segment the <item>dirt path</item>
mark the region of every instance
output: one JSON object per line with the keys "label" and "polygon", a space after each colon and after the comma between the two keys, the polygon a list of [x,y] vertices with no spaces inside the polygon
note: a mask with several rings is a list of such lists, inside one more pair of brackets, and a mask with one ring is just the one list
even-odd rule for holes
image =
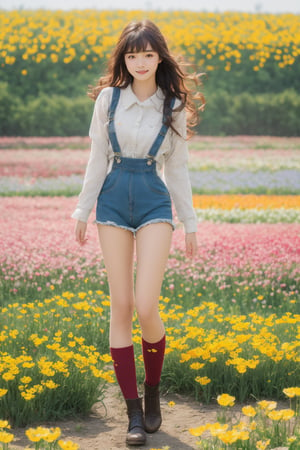
{"label": "dirt path", "polygon": [[[80,445],[80,450],[127,450],[128,448],[140,450],[160,449],[164,447],[174,450],[197,450],[196,443],[198,439],[189,433],[188,429],[208,423],[213,423],[217,421],[218,406],[214,405],[203,405],[188,397],[177,395],[167,395],[162,397],[161,401],[163,420],[162,428],[154,434],[147,434],[147,444],[142,447],[126,447],[125,439],[128,421],[124,402],[117,385],[109,385],[105,397],[105,407],[100,403],[94,405],[92,412],[88,418],[48,423],[42,425],[48,427],[60,427],[63,440],[72,440]],[[11,431],[15,434],[14,450],[29,449],[30,444],[25,434],[25,429],[18,428]],[[241,405],[230,409],[235,416],[239,416]],[[278,408],[284,408],[288,407],[286,402],[278,402]],[[271,450],[287,450],[287,447],[279,447]],[[175,402],[174,406],[169,406],[170,401]]]}
{"label": "dirt path", "polygon": [[[119,390],[117,386],[113,385],[108,388],[105,398],[105,407],[100,403],[95,405],[91,414],[88,418],[44,424],[43,425],[48,427],[53,426],[59,426],[62,431],[62,439],[66,440],[70,439],[80,445],[80,450],[124,450],[127,448],[125,444],[125,438],[127,426],[127,418],[124,403],[119,394]],[[162,397],[161,403],[163,418],[163,423],[161,428],[156,434],[147,434],[147,444],[142,447],[130,447],[133,448],[147,450],[154,448],[161,448],[167,446],[172,450],[193,450],[197,448],[196,443],[197,439],[190,434],[188,430],[191,427],[196,427],[202,424],[216,421],[216,407],[212,406],[202,405],[189,398],[176,395],[168,395]],[[15,449],[23,449],[30,446],[23,429],[12,430],[15,435]],[[170,401],[176,402],[174,406],[168,406]]]}

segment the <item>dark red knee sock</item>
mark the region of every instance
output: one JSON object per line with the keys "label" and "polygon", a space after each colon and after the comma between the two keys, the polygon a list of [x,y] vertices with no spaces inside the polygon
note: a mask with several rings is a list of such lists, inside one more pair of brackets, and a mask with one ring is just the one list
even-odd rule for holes
{"label": "dark red knee sock", "polygon": [[138,398],[135,363],[134,354],[134,349],[132,344],[131,346],[120,348],[110,348],[111,354],[113,361],[116,377],[123,395],[125,399],[134,399]]}
{"label": "dark red knee sock", "polygon": [[153,386],[157,385],[160,381],[163,364],[165,351],[165,335],[161,340],[155,343],[149,343],[142,338],[142,346],[144,362],[145,370],[145,381],[148,385]]}

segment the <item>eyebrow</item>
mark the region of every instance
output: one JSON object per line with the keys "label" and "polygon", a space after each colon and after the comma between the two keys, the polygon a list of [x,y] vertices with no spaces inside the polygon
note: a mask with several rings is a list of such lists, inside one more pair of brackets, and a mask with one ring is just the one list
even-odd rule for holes
{"label": "eyebrow", "polygon": [[144,53],[155,52],[155,50],[151,49],[144,49],[146,50],[137,51],[131,50],[133,51],[126,51],[125,54],[140,53]]}

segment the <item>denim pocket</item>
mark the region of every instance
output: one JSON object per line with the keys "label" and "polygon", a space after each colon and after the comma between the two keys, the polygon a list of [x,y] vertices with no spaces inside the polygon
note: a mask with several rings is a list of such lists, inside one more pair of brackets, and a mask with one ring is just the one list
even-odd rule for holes
{"label": "denim pocket", "polygon": [[144,185],[151,191],[155,193],[169,197],[169,193],[167,187],[158,175],[154,174],[150,173],[152,174],[143,174],[142,177]]}
{"label": "denim pocket", "polygon": [[104,182],[101,190],[100,195],[103,193],[106,193],[114,189],[117,183],[120,176],[120,171],[118,170],[112,170],[107,176]]}

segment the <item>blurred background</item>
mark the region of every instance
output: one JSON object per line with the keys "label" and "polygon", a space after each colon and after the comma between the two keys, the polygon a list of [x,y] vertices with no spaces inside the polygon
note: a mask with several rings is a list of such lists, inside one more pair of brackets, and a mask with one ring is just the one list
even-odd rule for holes
{"label": "blurred background", "polygon": [[79,0],[66,0],[62,2],[58,0],[11,0],[5,1],[1,0],[0,6],[6,9],[13,9],[24,8],[35,9],[39,8],[52,9],[62,9],[66,10],[71,9],[140,9],[153,10],[151,9],[162,10],[178,10],[213,11],[224,11],[229,10],[233,11],[256,12],[269,12],[276,13],[285,12],[300,13],[300,2],[296,0],[289,0],[284,2],[277,0],[251,1],[247,0],[242,2],[238,0],[232,0],[212,1],[208,2],[203,0],[189,0],[183,3],[181,0],[165,0],[163,3],[158,0],[146,0],[142,1],[136,0],[115,0],[111,1],[105,0],[86,0],[84,3]]}
{"label": "blurred background", "polygon": [[160,27],[173,54],[187,61],[191,72],[204,73],[200,90],[204,93],[207,104],[196,133],[215,136],[240,135],[300,136],[300,5],[298,1],[218,1],[208,2],[191,0],[187,2],[150,0],[146,1],[130,0],[126,1],[68,0],[61,2],[54,0],[12,0],[6,3],[2,0],[0,4],[0,101],[0,134],[7,136],[83,136],[87,134],[94,103],[86,96],[89,86],[94,85],[105,70],[108,59],[121,31],[129,21],[150,18]]}
{"label": "blurred background", "polygon": [[[109,291],[96,226],[88,225],[88,243],[83,248],[75,241],[71,216],[76,206],[90,152],[89,126],[94,103],[86,93],[105,70],[108,59],[121,31],[129,21],[150,18],[160,27],[173,54],[189,62],[191,72],[205,73],[201,88],[206,98],[206,106],[195,135],[189,142],[189,168],[195,209],[198,219],[198,254],[192,263],[185,257],[185,235],[174,210],[174,219],[177,225],[161,294],[162,317],[168,331],[168,343],[162,381],[162,392],[184,395],[201,402],[204,419],[194,437],[190,436],[186,424],[192,427],[200,425],[194,409],[191,421],[182,420],[182,407],[174,404],[171,421],[176,425],[170,430],[167,425],[147,447],[211,449],[215,448],[300,449],[299,327],[300,261],[300,1],[246,1],[110,0],[0,0],[0,307],[0,448],[25,450],[31,437],[36,449],[121,448],[122,433],[112,435],[111,417],[102,406],[102,401],[117,410],[116,396],[107,386],[112,379],[109,352]],[[24,434],[26,425],[51,423],[62,427],[62,436],[77,443],[55,444],[53,434]],[[252,406],[241,411],[248,417],[236,424],[241,415],[235,407],[232,414],[215,404],[222,393],[235,397],[238,408],[249,401]],[[144,378],[138,323],[135,319],[133,329],[139,384]],[[211,425],[215,438],[203,436],[199,442],[199,429],[211,421],[211,411],[226,431],[215,436],[219,423]],[[99,419],[93,414],[85,421],[77,421],[100,399]],[[269,399],[268,406],[254,408],[254,400]],[[61,420],[76,415],[73,425]],[[284,409],[273,411],[277,400]],[[15,435],[2,431],[11,426]],[[205,403],[211,403],[209,410],[203,409]],[[88,221],[94,222],[94,210]]]}

